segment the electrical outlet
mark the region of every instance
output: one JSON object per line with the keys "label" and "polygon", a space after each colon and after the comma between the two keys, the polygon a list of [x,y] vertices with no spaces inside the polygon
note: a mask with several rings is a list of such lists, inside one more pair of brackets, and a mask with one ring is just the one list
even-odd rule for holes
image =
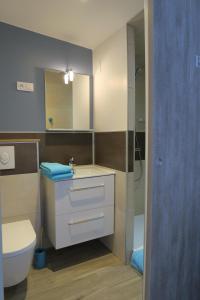
{"label": "electrical outlet", "polygon": [[32,92],[34,91],[34,85],[33,83],[23,82],[19,82],[18,80],[17,85],[17,90],[21,91]]}

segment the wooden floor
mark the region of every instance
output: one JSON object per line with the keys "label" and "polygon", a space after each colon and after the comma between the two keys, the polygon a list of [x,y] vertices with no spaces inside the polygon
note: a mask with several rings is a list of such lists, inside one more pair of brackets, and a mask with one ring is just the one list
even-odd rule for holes
{"label": "wooden floor", "polygon": [[[142,277],[135,272],[131,267],[123,265],[118,259],[102,247],[100,253],[96,252],[97,247],[92,244],[87,244],[86,249],[76,248],[72,247],[70,251],[61,252],[57,251],[55,255],[51,253],[47,256],[49,257],[48,261],[47,268],[40,270],[32,269],[27,280],[17,286],[5,290],[5,300],[90,300],[142,300]],[[78,249],[82,251],[82,259],[80,260],[81,255],[77,255]],[[89,251],[93,253],[92,255],[88,255]],[[90,251],[86,250],[89,245]],[[95,251],[97,255],[93,255]],[[64,265],[61,261],[65,261]],[[76,255],[78,258],[76,261]]]}

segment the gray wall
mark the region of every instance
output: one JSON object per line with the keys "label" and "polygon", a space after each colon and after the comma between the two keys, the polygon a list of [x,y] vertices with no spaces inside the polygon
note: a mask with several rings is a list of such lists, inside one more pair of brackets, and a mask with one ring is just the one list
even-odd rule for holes
{"label": "gray wall", "polygon": [[149,181],[152,188],[149,187],[148,209],[149,233],[152,239],[147,238],[149,251],[146,278],[151,279],[146,299],[151,300],[200,300],[200,69],[195,67],[195,54],[200,55],[200,40],[199,36],[200,20],[200,0],[189,1],[177,0],[170,1],[162,0],[152,0],[152,13],[150,23],[150,29],[152,36],[152,42],[150,82],[153,89],[151,96],[151,118],[149,136],[149,153],[151,153],[151,160],[149,164]]}
{"label": "gray wall", "polygon": [[[67,67],[71,68],[76,72],[92,75],[92,51],[88,49],[64,42],[38,34],[12,26],[0,22],[0,106],[0,131],[45,131],[45,116],[44,93],[44,69],[48,68],[60,70],[64,71]],[[34,82],[36,90],[32,93],[24,92],[20,92],[16,90],[16,81]]]}

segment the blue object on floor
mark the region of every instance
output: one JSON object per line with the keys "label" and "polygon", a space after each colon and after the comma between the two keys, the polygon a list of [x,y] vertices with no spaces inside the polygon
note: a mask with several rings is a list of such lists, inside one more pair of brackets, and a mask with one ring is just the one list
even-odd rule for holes
{"label": "blue object on floor", "polygon": [[144,249],[142,248],[143,249],[134,250],[132,256],[131,261],[131,265],[141,273],[143,274],[144,268]]}
{"label": "blue object on floor", "polygon": [[63,174],[72,173],[72,168],[70,166],[61,164],[59,163],[52,163],[45,162],[41,163],[40,167],[45,175],[51,176]]}
{"label": "blue object on floor", "polygon": [[34,267],[37,269],[41,269],[45,267],[46,265],[46,251],[44,249],[40,248],[39,248],[35,250],[34,257]]}

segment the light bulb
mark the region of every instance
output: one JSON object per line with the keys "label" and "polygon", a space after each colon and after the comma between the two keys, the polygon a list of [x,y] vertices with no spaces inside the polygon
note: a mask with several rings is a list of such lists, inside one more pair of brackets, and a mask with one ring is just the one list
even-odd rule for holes
{"label": "light bulb", "polygon": [[74,80],[74,73],[71,69],[69,72],[69,80],[72,81]]}
{"label": "light bulb", "polygon": [[69,82],[69,75],[70,74],[66,73],[65,72],[64,79],[65,84],[68,84]]}

